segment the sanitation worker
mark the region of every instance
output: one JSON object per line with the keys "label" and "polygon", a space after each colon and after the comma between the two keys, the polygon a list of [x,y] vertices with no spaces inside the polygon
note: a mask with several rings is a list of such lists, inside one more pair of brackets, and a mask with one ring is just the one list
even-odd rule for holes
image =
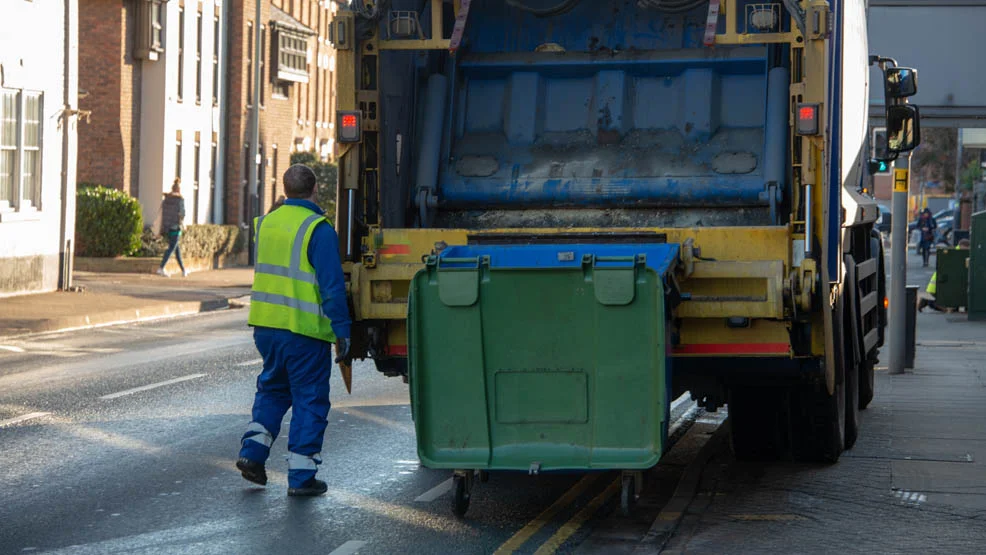
{"label": "sanitation worker", "polygon": [[350,320],[336,233],[315,201],[316,175],[305,165],[293,165],[285,172],[283,181],[286,197],[283,206],[255,220],[255,272],[248,323],[253,329],[255,344],[263,359],[263,369],[258,378],[251,422],[242,438],[242,445],[236,465],[245,480],[266,486],[265,462],[281,427],[282,419],[289,408],[293,409],[288,441],[288,496],[315,496],[327,492],[327,484],[316,477],[330,403],[331,343],[336,345],[336,362],[350,363]]}

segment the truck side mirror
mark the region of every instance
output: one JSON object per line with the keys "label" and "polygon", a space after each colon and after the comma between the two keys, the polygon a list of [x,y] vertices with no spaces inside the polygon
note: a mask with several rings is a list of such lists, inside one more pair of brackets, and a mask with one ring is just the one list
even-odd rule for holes
{"label": "truck side mirror", "polygon": [[912,68],[896,67],[886,69],[885,86],[885,93],[888,98],[898,99],[912,96],[917,93],[917,70]]}
{"label": "truck side mirror", "polygon": [[912,150],[920,144],[920,134],[919,111],[917,106],[906,104],[888,106],[886,111],[887,129],[887,146],[889,151],[893,153],[907,152]]}

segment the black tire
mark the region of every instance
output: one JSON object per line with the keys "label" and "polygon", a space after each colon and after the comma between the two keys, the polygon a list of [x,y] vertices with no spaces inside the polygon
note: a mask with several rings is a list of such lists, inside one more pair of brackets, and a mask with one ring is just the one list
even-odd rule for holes
{"label": "black tire", "polygon": [[[794,394],[793,404],[797,407],[794,417],[793,452],[795,459],[804,462],[833,463],[837,461],[845,445],[846,407],[844,366],[838,358],[835,367],[835,391],[830,395],[824,382],[800,387]],[[843,322],[842,298],[840,298],[833,314],[833,323]],[[824,365],[825,361],[817,358],[812,364]],[[840,333],[835,335],[837,345],[842,342]],[[841,350],[834,354],[841,358]]]}
{"label": "black tire", "polygon": [[860,358],[859,353],[861,349],[862,339],[858,327],[860,321],[859,312],[859,295],[855,261],[851,255],[846,255],[845,260],[846,274],[843,286],[843,317],[841,323],[842,332],[841,353],[841,360],[843,364],[843,375],[845,379],[845,412],[844,449],[851,449],[855,443],[858,436],[859,422],[859,408]]}
{"label": "black tire", "polygon": [[379,358],[373,359],[377,370],[385,375],[389,377],[406,376],[408,371],[407,359],[402,357],[390,357],[386,358]]}
{"label": "black tire", "polygon": [[466,476],[457,475],[453,477],[454,485],[453,511],[456,516],[463,517],[466,513],[469,507],[471,495]]}
{"label": "black tire", "polygon": [[735,386],[729,389],[728,407],[732,448],[736,459],[750,461],[775,460],[779,457],[783,449],[782,444],[783,431],[787,426],[781,426],[780,417],[784,392],[772,387]]}
{"label": "black tire", "polygon": [[875,391],[875,362],[867,360],[860,364],[859,379],[858,384],[859,388],[858,393],[858,405],[860,410],[865,410],[873,400]]}
{"label": "black tire", "polygon": [[636,486],[634,476],[631,474],[626,474],[622,476],[620,506],[620,512],[622,516],[629,517],[633,509],[636,502]]}

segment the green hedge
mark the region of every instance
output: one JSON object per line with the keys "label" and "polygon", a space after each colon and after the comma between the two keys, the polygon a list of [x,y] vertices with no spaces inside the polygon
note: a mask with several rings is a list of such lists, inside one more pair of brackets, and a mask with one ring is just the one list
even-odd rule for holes
{"label": "green hedge", "polygon": [[[234,256],[242,253],[247,246],[247,233],[235,225],[222,225],[204,224],[187,226],[184,231],[180,243],[183,257],[206,258],[211,258],[218,255],[229,256]],[[144,230],[141,240],[141,248],[137,255],[145,257],[155,257],[162,256],[167,248],[168,244],[166,238],[154,233],[149,227]]]}
{"label": "green hedge", "polygon": [[96,257],[113,257],[134,254],[141,248],[141,234],[143,227],[141,207],[138,201],[120,190],[100,186],[84,185],[77,189],[76,230],[76,253],[81,256]]}

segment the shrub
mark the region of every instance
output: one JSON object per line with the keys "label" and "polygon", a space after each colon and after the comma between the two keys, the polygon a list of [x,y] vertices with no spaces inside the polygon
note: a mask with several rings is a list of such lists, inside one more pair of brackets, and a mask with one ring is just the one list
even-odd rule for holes
{"label": "shrub", "polygon": [[317,204],[330,215],[334,215],[335,207],[336,188],[338,179],[338,165],[328,162],[323,162],[314,151],[308,152],[296,152],[291,154],[290,164],[303,164],[311,167],[317,178]]}
{"label": "shrub", "polygon": [[236,225],[225,225],[203,224],[187,226],[180,242],[183,256],[199,258],[211,258],[217,255],[235,255],[243,252],[247,245],[247,232]]}
{"label": "shrub", "polygon": [[102,257],[111,257],[134,254],[141,248],[142,214],[139,202],[122,191],[105,187],[88,185],[77,189],[76,231],[76,253],[81,256]]}
{"label": "shrub", "polygon": [[168,246],[167,240],[160,235],[154,232],[150,226],[145,226],[141,238],[141,246],[135,256],[144,257],[162,257]]}
{"label": "shrub", "polygon": [[[225,225],[204,224],[187,226],[183,233],[180,244],[183,257],[206,258],[212,258],[217,255],[234,256],[241,253],[247,246],[247,237],[246,232],[236,225]],[[145,227],[141,240],[141,247],[135,256],[148,257],[161,257],[167,249],[168,243],[166,238],[156,233],[149,227]]]}

